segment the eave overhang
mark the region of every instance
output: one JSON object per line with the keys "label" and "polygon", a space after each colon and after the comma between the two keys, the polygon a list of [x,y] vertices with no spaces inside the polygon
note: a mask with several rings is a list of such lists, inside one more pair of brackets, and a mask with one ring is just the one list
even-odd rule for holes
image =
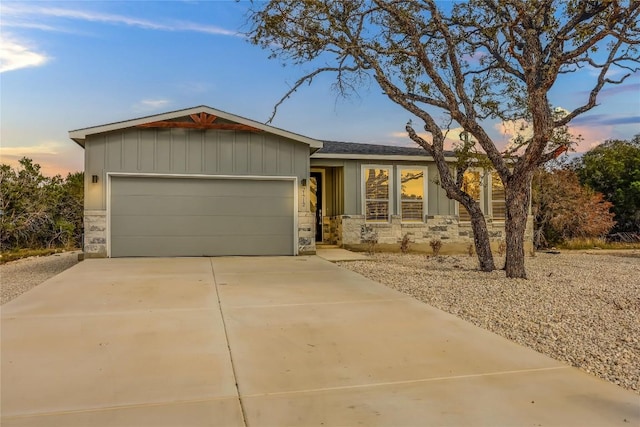
{"label": "eave overhang", "polygon": [[[132,128],[177,128],[230,130],[256,132],[266,132],[299,142],[307,144],[312,153],[322,148],[323,144],[321,141],[271,126],[206,106],[199,106],[190,108],[118,122],[69,131],[69,137],[84,149],[87,136]],[[187,116],[191,120],[177,121],[176,120]],[[218,118],[223,119],[222,122],[215,122]]]}

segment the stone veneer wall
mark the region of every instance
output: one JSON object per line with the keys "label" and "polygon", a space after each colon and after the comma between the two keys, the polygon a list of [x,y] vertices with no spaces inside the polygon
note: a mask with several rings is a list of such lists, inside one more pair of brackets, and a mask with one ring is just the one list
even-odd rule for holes
{"label": "stone veneer wall", "polygon": [[[379,249],[399,250],[400,243],[404,235],[408,235],[411,242],[411,248],[420,251],[431,251],[429,243],[432,239],[439,239],[443,242],[442,253],[466,252],[470,244],[473,244],[473,235],[471,226],[468,222],[460,224],[456,216],[428,216],[426,223],[402,223],[400,216],[394,215],[389,223],[366,223],[363,215],[344,215],[331,218],[331,235],[328,240],[332,243],[347,248],[366,250],[368,240],[377,235]],[[504,223],[493,223],[492,219],[487,217],[487,225],[491,242],[496,246],[505,239]],[[533,218],[529,215],[525,237],[528,249],[532,249],[533,231]]]}
{"label": "stone veneer wall", "polygon": [[315,213],[299,211],[298,214],[298,252],[300,255],[311,254],[316,254],[315,229]]}
{"label": "stone veneer wall", "polygon": [[102,258],[107,256],[107,220],[106,211],[102,210],[84,210],[84,256],[88,258]]}

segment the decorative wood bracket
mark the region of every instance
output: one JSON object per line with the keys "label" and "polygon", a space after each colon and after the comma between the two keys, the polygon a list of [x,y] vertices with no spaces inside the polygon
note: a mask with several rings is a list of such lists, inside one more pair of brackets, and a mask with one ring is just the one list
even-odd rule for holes
{"label": "decorative wood bracket", "polygon": [[203,112],[199,114],[192,114],[189,116],[192,121],[161,121],[146,123],[136,126],[140,128],[177,128],[198,129],[203,130],[207,129],[226,130],[248,131],[251,132],[261,132],[262,130],[248,125],[233,123],[215,123],[217,116],[211,115]]}

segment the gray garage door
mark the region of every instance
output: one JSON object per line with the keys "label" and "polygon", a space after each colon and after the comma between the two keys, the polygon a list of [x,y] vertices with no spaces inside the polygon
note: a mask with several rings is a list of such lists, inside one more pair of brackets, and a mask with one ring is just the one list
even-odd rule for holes
{"label": "gray garage door", "polygon": [[111,177],[111,257],[141,256],[211,256],[234,255],[294,255],[294,210],[293,185],[291,181],[270,180],[214,179],[127,177]]}

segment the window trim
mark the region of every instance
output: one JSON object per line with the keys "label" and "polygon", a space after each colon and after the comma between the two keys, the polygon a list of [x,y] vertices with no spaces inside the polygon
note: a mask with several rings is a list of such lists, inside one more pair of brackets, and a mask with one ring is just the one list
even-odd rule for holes
{"label": "window trim", "polygon": [[[486,178],[488,171],[485,169],[472,167],[467,169],[466,171],[473,172],[478,172],[480,179],[480,192],[478,201],[480,205],[481,211],[485,216],[486,214],[485,204],[486,194],[485,188],[486,182]],[[458,222],[464,224],[470,224],[472,221],[462,220],[460,217],[460,202],[456,201],[455,206],[455,214],[458,218]],[[454,179],[457,178],[457,172],[454,177]]]}
{"label": "window trim", "polygon": [[[394,186],[393,165],[363,164],[361,167],[360,177],[361,175],[361,212],[364,217],[365,223],[379,224],[384,223],[390,223],[393,208],[392,203]],[[375,201],[374,200],[384,201],[381,199],[367,199],[366,189],[366,182],[365,171],[371,169],[380,169],[387,170],[389,178],[388,189],[388,197],[386,200],[388,204],[387,215],[386,221],[374,220],[368,220],[366,207],[367,205],[367,200]]]}
{"label": "window trim", "polygon": [[[428,167],[421,165],[398,165],[396,168],[396,180],[397,184],[396,199],[396,213],[400,218],[402,223],[413,224],[424,223],[425,219],[428,214],[428,193],[427,195],[428,188]],[[402,183],[401,176],[403,170],[421,170],[423,173],[423,186],[422,209],[422,216],[420,220],[403,220],[402,209]]]}
{"label": "window trim", "polygon": [[[488,191],[488,203],[489,213],[494,223],[504,223],[506,220],[506,197],[504,201],[505,205],[505,216],[496,220],[494,216],[493,209],[493,174],[498,172],[494,171],[487,171],[488,179],[487,187]],[[503,188],[504,190],[504,183]]]}

